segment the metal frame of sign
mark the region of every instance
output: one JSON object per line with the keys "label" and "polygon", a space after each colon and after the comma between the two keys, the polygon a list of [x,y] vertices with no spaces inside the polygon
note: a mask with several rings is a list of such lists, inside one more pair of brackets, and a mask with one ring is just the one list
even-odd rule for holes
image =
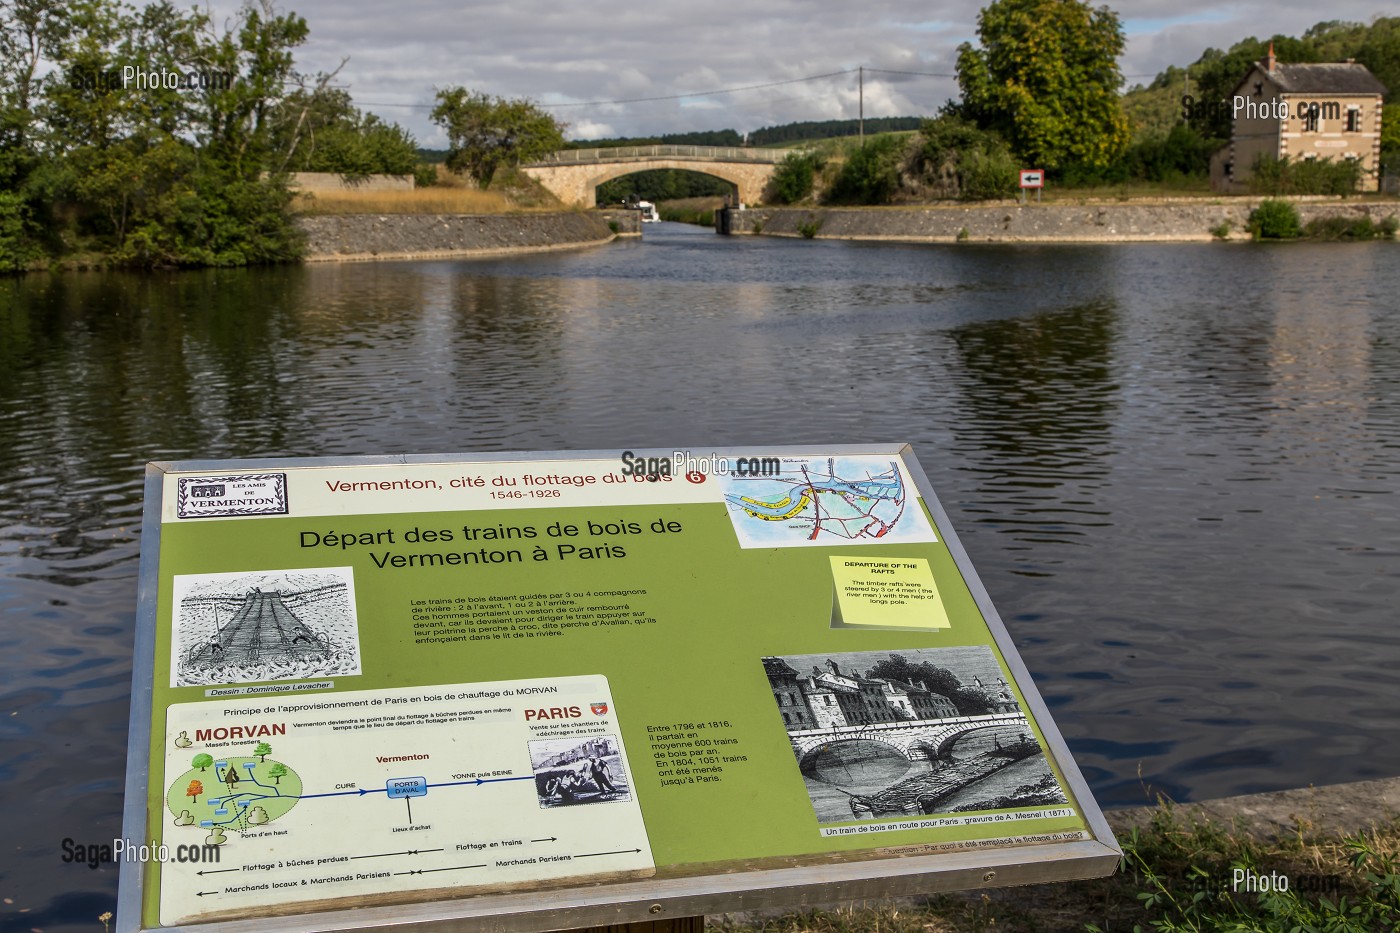
{"label": "metal frame of sign", "polygon": [[[1047,842],[920,854],[917,846],[877,846],[801,864],[738,870],[735,865],[703,865],[686,875],[537,887],[518,891],[459,894],[444,889],[434,900],[360,907],[349,897],[332,909],[162,926],[143,922],[143,906],[152,882],[147,865],[122,862],[115,933],[135,933],[147,929],[187,930],[193,933],[304,933],[308,931],[369,931],[390,927],[415,933],[453,933],[466,929],[507,933],[524,933],[659,920],[740,910],[805,907],[822,903],[1103,877],[1114,872],[1122,853],[934,492],[908,445],[850,445],[839,448],[762,448],[762,454],[792,459],[875,456],[897,459],[904,465],[981,613],[1028,712],[1039,727],[1046,756],[1051,759],[1085,828],[1079,841]],[[152,781],[165,785],[161,775],[148,774],[153,742],[153,683],[164,674],[156,665],[163,502],[167,474],[338,467],[493,464],[558,461],[617,460],[618,452],[592,451],[162,462],[147,465],[123,833],[130,840],[146,837]],[[638,457],[662,457],[671,452],[646,449]],[[718,450],[720,456],[739,457],[748,451]]]}

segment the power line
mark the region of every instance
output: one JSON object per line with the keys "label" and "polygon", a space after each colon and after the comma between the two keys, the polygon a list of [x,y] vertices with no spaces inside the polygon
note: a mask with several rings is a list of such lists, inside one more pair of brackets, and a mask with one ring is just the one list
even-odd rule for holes
{"label": "power line", "polygon": [[913,71],[886,69],[868,67],[864,69],[869,72],[876,73],[907,75],[936,77],[949,78],[957,77],[956,74]]}
{"label": "power line", "polygon": [[[860,68],[849,68],[841,70],[791,79],[705,91],[643,97],[544,104],[535,104],[541,109],[555,109],[669,101],[729,94],[827,79],[857,73]],[[864,71],[873,73],[942,78],[957,78],[956,73],[941,73],[864,67]],[[436,104],[357,101],[357,106],[370,107],[386,107],[408,109],[432,109]],[[1121,75],[1124,78],[1157,77],[1157,73]]]}
{"label": "power line", "polygon": [[663,101],[719,95],[825,79],[855,73],[858,69],[846,69],[838,71],[792,79],[709,91],[639,98],[553,104],[539,104],[540,108],[554,108]]}
{"label": "power line", "polygon": [[[622,99],[599,100],[535,105],[542,109],[611,105],[678,100],[689,98],[713,96],[794,84],[819,80],[856,73],[857,69],[845,69],[843,70],[785,80],[742,86],[676,94]],[[431,109],[435,104],[408,104],[364,101],[362,106],[376,106]]]}

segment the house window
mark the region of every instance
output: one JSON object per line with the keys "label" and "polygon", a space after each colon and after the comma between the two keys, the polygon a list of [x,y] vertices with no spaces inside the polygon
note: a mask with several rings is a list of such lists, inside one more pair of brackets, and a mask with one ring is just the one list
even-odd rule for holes
{"label": "house window", "polygon": [[1348,110],[1346,118],[1346,123],[1345,128],[1346,132],[1353,133],[1361,132],[1361,109],[1354,107]]}
{"label": "house window", "polygon": [[1306,108],[1303,121],[1303,132],[1318,132],[1320,120],[1320,108],[1315,103]]}

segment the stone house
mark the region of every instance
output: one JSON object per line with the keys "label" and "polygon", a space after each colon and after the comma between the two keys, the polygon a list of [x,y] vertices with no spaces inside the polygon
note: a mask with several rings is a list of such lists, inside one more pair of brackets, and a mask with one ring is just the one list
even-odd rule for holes
{"label": "stone house", "polygon": [[890,678],[875,677],[857,670],[845,672],[833,661],[827,660],[825,670],[814,666],[810,674],[801,674],[780,657],[766,657],[762,659],[767,678],[785,725],[789,730],[828,729],[957,717],[961,714],[951,700],[929,689],[927,684],[904,683]]}
{"label": "stone house", "polygon": [[1379,189],[1380,145],[1383,97],[1388,89],[1363,65],[1354,63],[1288,64],[1277,62],[1271,45],[1268,58],[1256,63],[1232,91],[1233,128],[1230,142],[1211,157],[1211,183],[1214,190],[1230,193],[1246,193],[1256,160],[1262,157],[1298,160],[1324,159],[1360,161],[1363,172],[1359,190],[1374,191]]}

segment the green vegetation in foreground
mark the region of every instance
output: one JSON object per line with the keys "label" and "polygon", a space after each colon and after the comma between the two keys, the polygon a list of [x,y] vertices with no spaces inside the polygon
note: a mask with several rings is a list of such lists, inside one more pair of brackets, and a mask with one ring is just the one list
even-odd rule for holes
{"label": "green vegetation in foreground", "polygon": [[[358,110],[332,74],[306,75],[296,68],[294,53],[310,36],[304,18],[280,12],[272,0],[244,4],[228,19],[162,2],[140,7],[117,0],[15,0],[0,3],[0,273],[51,265],[234,266],[295,260],[302,255],[304,239],[293,218],[292,172],[338,173],[350,182],[376,173],[416,176],[419,184],[431,183],[441,175],[421,166],[415,141],[405,129]],[[559,124],[529,103],[451,87],[440,90],[433,116],[449,137],[446,168],[471,176],[482,189],[508,176],[518,162],[563,144]]]}
{"label": "green vegetation in foreground", "polygon": [[[1106,879],[1008,889],[983,894],[939,895],[917,905],[879,905],[806,912],[746,922],[728,918],[708,924],[721,933],[1068,933],[1131,931],[1166,933],[1378,933],[1400,929],[1400,822],[1393,818],[1368,832],[1337,836],[1305,829],[1279,840],[1262,840],[1240,826],[1188,818],[1168,803],[1154,810],[1148,826],[1122,839],[1125,855],[1118,874]],[[1291,880],[1288,893],[1232,891],[1237,869],[1263,877],[1286,876]]]}
{"label": "green vegetation in foreground", "polygon": [[1400,228],[1400,222],[1395,215],[1388,216],[1379,223],[1374,222],[1369,216],[1351,217],[1338,216],[1316,219],[1304,225],[1295,206],[1291,202],[1278,199],[1265,199],[1250,214],[1247,226],[1255,239],[1282,240],[1303,238],[1321,240],[1360,240],[1393,239]]}

